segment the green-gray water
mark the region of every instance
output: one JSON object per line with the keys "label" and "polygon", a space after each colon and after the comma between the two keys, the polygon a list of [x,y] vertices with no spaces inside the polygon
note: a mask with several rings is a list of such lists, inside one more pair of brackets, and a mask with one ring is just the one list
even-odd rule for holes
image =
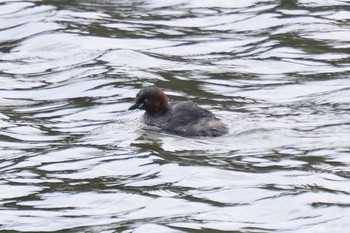
{"label": "green-gray water", "polygon": [[[17,0],[19,1],[0,1],[0,231],[41,232],[173,232],[209,232],[349,232],[350,222],[350,1],[333,0],[327,1],[297,0],[293,1],[249,0],[185,1],[181,0],[109,1]],[[139,123],[140,111],[127,111],[140,87],[154,84],[163,89],[171,100],[191,100],[217,114],[231,129],[227,136],[215,138],[187,138],[151,130]]]}

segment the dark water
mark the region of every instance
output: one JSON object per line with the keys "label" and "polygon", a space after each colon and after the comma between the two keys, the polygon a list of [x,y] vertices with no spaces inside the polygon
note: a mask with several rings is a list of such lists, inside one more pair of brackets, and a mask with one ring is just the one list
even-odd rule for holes
{"label": "dark water", "polygon": [[[135,1],[48,1],[0,1],[0,230],[26,231],[81,232],[349,232],[350,221],[350,2],[343,0],[318,1],[306,0],[293,1],[223,0],[209,1],[157,0]],[[132,103],[135,95],[140,88],[152,84],[164,89],[172,100],[192,100],[217,114],[230,128],[229,135],[218,138],[186,138],[146,129],[138,122],[141,112],[125,112]]]}

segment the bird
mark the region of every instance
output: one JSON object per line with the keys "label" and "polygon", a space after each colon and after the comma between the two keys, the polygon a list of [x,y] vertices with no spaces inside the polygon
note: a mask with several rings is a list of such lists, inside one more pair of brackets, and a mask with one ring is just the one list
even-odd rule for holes
{"label": "bird", "polygon": [[167,132],[183,136],[193,137],[198,136],[208,136],[212,137],[221,136],[228,133],[228,129],[226,125],[211,112],[190,101],[179,101],[169,102],[167,95],[160,89],[155,86],[149,86],[141,89],[136,95],[135,102],[128,110],[140,109],[141,110],[146,110],[141,119],[144,124],[157,127]]}

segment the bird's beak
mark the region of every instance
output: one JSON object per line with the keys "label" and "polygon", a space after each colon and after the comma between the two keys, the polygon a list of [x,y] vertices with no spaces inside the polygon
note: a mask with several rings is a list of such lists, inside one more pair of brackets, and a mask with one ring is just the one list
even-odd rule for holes
{"label": "bird's beak", "polygon": [[135,103],[135,104],[131,106],[128,110],[141,109],[142,108],[144,104],[143,103],[139,104],[141,103]]}

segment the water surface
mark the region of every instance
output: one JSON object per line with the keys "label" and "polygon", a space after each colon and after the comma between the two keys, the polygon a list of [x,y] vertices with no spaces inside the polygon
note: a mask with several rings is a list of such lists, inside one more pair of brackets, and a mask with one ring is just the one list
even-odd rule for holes
{"label": "water surface", "polygon": [[[161,1],[157,0],[137,1],[81,1],[30,0],[26,1],[7,1],[0,4],[0,229],[25,232],[273,232],[347,232],[350,225],[350,117],[350,65],[349,2],[340,0],[324,1],[261,1],[253,0],[223,1]],[[155,85],[163,89],[171,100],[191,100],[217,114],[231,128],[228,135],[216,138],[187,138],[151,130],[138,122],[142,112],[125,110],[131,105],[138,90],[146,85]]]}

